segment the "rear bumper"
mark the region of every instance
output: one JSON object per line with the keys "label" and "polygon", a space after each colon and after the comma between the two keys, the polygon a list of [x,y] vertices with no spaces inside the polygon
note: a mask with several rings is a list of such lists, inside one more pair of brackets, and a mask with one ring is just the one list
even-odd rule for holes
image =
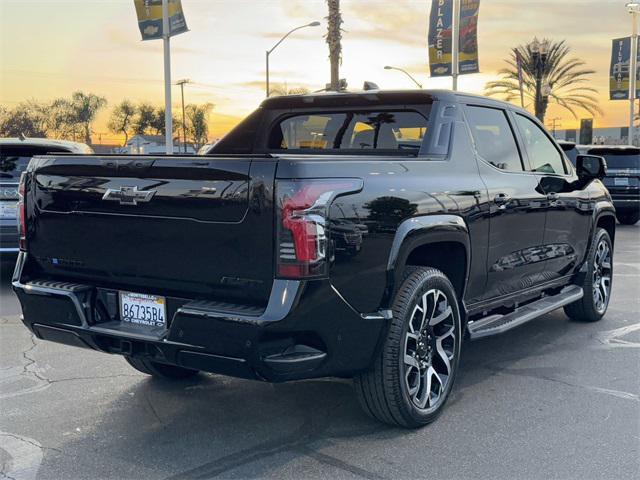
{"label": "rear bumper", "polygon": [[167,297],[167,305],[175,306],[167,329],[160,334],[150,334],[143,329],[122,324],[119,320],[98,315],[95,308],[103,308],[99,302],[109,291],[88,285],[20,278],[26,255],[21,252],[13,280],[13,287],[19,298],[23,311],[23,322],[39,338],[65,344],[111,353],[149,358],[159,362],[237,377],[273,381],[281,381],[328,376],[349,376],[368,367],[390,313],[385,312],[363,315],[353,310],[327,280],[308,282],[275,280],[268,305],[263,310],[217,303]]}
{"label": "rear bumper", "polygon": [[616,211],[635,211],[640,210],[640,190],[636,189],[622,189],[608,188]]}

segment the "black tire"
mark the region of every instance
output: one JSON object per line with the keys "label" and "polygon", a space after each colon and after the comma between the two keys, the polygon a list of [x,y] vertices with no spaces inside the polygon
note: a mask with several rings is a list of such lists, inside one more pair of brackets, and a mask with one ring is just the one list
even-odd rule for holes
{"label": "black tire", "polygon": [[[564,307],[565,314],[576,321],[593,322],[600,320],[606,312],[610,299],[612,289],[613,269],[613,246],[608,232],[602,228],[598,228],[596,232],[587,257],[587,270],[580,285],[584,291],[584,296],[579,300]],[[608,258],[601,259],[603,248],[608,250]],[[597,290],[601,296],[605,296],[604,303],[599,303]],[[608,277],[608,289],[604,286]]]}
{"label": "black tire", "polygon": [[[423,267],[409,267],[405,277],[394,298],[393,307],[393,317],[386,337],[380,351],[367,371],[354,377],[354,388],[363,409],[372,417],[387,424],[409,428],[421,427],[435,420],[442,411],[453,385],[458,366],[462,339],[461,330],[461,317],[456,292],[447,277],[439,270]],[[431,393],[439,395],[432,403]],[[427,311],[421,320],[421,311]],[[417,404],[425,401],[423,408]]]}
{"label": "black tire", "polygon": [[637,223],[640,219],[640,212],[617,212],[616,217],[621,224],[626,225],[633,225]]}
{"label": "black tire", "polygon": [[125,360],[135,369],[141,372],[155,377],[161,379],[174,380],[178,380],[190,378],[196,376],[199,372],[198,370],[194,370],[172,365],[164,364],[152,361],[147,359],[125,356]]}

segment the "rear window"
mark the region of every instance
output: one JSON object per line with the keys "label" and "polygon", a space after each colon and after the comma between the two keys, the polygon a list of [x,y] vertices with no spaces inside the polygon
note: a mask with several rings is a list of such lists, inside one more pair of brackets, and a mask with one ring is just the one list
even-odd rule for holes
{"label": "rear window", "polygon": [[19,179],[21,173],[25,171],[28,164],[31,158],[30,156],[22,156],[6,155],[2,154],[0,157],[0,179]]}
{"label": "rear window", "polygon": [[608,168],[619,169],[640,169],[640,149],[634,149],[632,148],[619,150],[602,148],[593,148],[588,151],[589,154],[594,155],[602,156],[606,159]]}
{"label": "rear window", "polygon": [[67,152],[67,150],[59,148],[36,147],[24,146],[0,146],[0,180],[13,180],[18,181],[20,177],[21,173],[25,171],[30,160],[34,156],[49,153],[54,153]]}
{"label": "rear window", "polygon": [[269,148],[273,150],[321,150],[347,150],[370,151],[379,150],[418,153],[427,130],[427,118],[417,112],[411,111],[354,111],[346,112],[312,113],[295,115],[280,121],[272,131],[269,140]]}

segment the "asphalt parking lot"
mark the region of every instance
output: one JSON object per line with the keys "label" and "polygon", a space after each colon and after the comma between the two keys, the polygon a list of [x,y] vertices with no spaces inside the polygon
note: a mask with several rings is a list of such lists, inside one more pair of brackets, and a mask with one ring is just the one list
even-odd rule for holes
{"label": "asphalt parking lot", "polygon": [[640,225],[617,228],[613,298],[607,316],[596,325],[572,322],[559,310],[502,336],[465,344],[460,374],[447,410],[436,423],[416,432],[393,429],[376,423],[361,412],[349,381],[330,379],[274,385],[204,374],[199,380],[167,384],[147,378],[130,368],[122,358],[41,341],[32,337],[19,321],[19,305],[9,288],[9,274],[2,274],[0,338],[0,478],[25,479],[78,479],[335,478],[402,479],[473,478],[511,479],[518,478],[640,478]]}

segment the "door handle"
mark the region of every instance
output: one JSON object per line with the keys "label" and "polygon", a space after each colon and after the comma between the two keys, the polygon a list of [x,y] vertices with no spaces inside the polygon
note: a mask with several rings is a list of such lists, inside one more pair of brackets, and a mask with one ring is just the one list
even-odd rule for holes
{"label": "door handle", "polygon": [[511,200],[511,198],[508,194],[504,193],[499,193],[494,197],[494,201],[496,204],[503,205],[507,203]]}

